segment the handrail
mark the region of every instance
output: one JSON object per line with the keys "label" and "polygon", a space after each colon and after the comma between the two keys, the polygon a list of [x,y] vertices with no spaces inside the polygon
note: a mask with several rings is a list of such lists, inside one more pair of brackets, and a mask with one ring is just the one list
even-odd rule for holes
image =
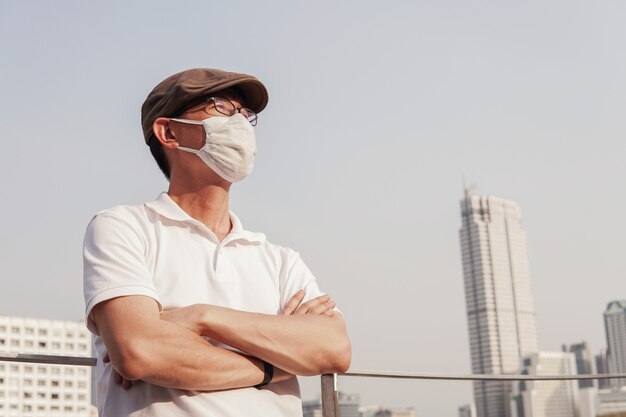
{"label": "handrail", "polygon": [[14,362],[31,363],[53,364],[60,365],[94,366],[96,366],[97,359],[89,357],[62,356],[54,355],[28,354],[12,353],[0,352],[0,361]]}
{"label": "handrail", "polygon": [[353,370],[339,375],[344,376],[386,378],[409,379],[434,380],[458,380],[481,381],[524,381],[555,380],[580,380],[611,379],[626,378],[626,373],[602,374],[587,374],[565,375],[533,375],[511,374],[440,374],[388,371]]}

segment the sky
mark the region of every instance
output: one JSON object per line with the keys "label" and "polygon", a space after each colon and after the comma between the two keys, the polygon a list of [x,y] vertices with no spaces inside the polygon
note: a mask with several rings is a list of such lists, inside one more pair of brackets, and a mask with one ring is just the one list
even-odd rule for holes
{"label": "sky", "polygon": [[[469,374],[470,368],[458,231],[463,183],[475,185],[477,193],[512,199],[520,205],[528,241],[541,350],[559,350],[562,344],[588,340],[594,352],[605,346],[602,312],[609,301],[626,297],[626,208],[624,164],[626,127],[626,3],[619,1],[426,1],[206,2],[202,1],[60,2],[0,0],[0,74],[1,166],[0,243],[0,314],[82,321],[82,240],[86,226],[95,212],[119,204],[136,204],[154,199],[167,186],[142,139],[139,114],[141,104],[153,86],[172,73],[192,67],[211,67],[253,74],[266,84],[271,98],[256,127],[259,150],[253,175],[232,189],[231,207],[249,230],[264,232],[270,241],[296,249],[344,313],[353,345],[352,369]],[[342,377],[339,389],[360,394],[362,405],[415,406],[419,416],[454,417],[458,406],[472,401],[470,383],[397,381]],[[319,392],[319,378],[304,378],[303,399],[315,398]]]}

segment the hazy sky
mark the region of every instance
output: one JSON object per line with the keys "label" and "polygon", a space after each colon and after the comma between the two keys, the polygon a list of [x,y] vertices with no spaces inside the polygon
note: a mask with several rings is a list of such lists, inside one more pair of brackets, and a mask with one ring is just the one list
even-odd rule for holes
{"label": "hazy sky", "polygon": [[[110,206],[151,200],[167,186],[142,139],[138,109],[152,87],[169,74],[191,67],[206,66],[256,74],[270,90],[270,102],[256,126],[259,150],[254,175],[232,189],[232,207],[248,230],[265,232],[271,241],[297,249],[345,314],[353,344],[353,369],[395,370],[468,374],[470,367],[458,233],[463,175],[479,192],[516,200],[521,207],[528,236],[541,349],[558,350],[561,344],[588,340],[595,352],[605,345],[602,312],[609,300],[626,297],[626,207],[624,166],[626,127],[626,3],[622,1],[423,1],[207,2],[203,1],[63,2],[0,1],[0,109],[2,140],[0,188],[1,271],[0,314],[81,320],[83,312],[81,247],[85,228],[94,213]],[[341,378],[340,389],[362,394],[362,404],[415,405],[419,416],[456,416],[456,407],[471,400],[471,384]],[[304,399],[317,396],[319,378],[303,381]]]}

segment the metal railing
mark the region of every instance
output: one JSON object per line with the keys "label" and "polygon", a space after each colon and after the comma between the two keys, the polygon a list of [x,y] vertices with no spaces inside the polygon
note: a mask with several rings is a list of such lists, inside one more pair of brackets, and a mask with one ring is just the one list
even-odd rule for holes
{"label": "metal railing", "polygon": [[[440,374],[405,372],[355,370],[340,374],[321,374],[321,401],[323,417],[340,417],[338,382],[338,376],[356,377],[427,380],[462,381],[543,381],[576,380],[617,379],[626,379],[626,373],[614,374],[553,375],[521,375],[517,374],[503,375],[457,374]],[[62,365],[88,366],[92,367],[96,365],[97,358],[30,354],[8,353],[0,353],[0,361]]]}

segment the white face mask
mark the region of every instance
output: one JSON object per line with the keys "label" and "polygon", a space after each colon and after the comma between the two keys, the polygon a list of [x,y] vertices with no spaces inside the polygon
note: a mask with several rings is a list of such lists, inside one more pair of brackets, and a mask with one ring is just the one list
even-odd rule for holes
{"label": "white face mask", "polygon": [[224,179],[232,183],[239,182],[249,175],[253,169],[255,156],[257,149],[254,129],[248,120],[239,112],[229,117],[211,117],[201,121],[193,120],[172,118],[171,120],[189,124],[203,125],[206,136],[204,146],[198,150],[190,148],[179,146],[178,149],[198,155],[203,161],[208,166]]}

